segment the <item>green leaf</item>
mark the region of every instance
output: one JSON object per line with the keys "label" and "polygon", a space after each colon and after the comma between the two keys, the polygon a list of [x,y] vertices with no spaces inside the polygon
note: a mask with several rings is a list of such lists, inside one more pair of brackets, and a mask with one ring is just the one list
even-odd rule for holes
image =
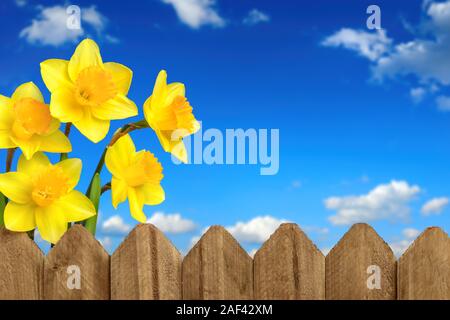
{"label": "green leaf", "polygon": [[0,195],[0,227],[4,225],[4,211],[6,206],[7,200],[6,202],[6,198],[1,192]]}
{"label": "green leaf", "polygon": [[96,215],[86,220],[85,221],[84,225],[88,231],[90,231],[95,237],[98,214],[98,211],[101,193],[101,183],[100,176],[97,172],[92,180],[88,195],[88,196],[93,204],[97,213]]}

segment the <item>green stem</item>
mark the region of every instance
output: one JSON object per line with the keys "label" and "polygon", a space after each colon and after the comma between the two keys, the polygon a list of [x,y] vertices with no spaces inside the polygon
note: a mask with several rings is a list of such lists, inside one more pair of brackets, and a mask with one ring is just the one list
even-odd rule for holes
{"label": "green stem", "polygon": [[[65,128],[65,129],[64,133],[66,137],[69,137],[72,124],[73,123],[70,122],[66,123]],[[68,153],[61,153],[60,156],[60,161],[66,160],[68,157]]]}
{"label": "green stem", "polygon": [[[132,131],[149,127],[145,119],[134,123],[127,124],[120,128],[113,136],[108,144],[103,151],[95,170],[88,187],[86,194],[92,201],[96,209],[97,214],[90,218],[81,222],[82,226],[83,225],[95,236],[97,222],[98,216],[98,208],[101,195],[110,188],[110,183],[108,183],[102,188],[100,184],[100,175],[102,170],[104,166],[106,153],[109,147],[113,146],[119,139]],[[102,189],[107,188],[104,190]]]}
{"label": "green stem", "polygon": [[14,154],[17,148],[9,148],[7,153],[6,164],[6,172],[10,172],[11,170],[13,160],[14,156]]}
{"label": "green stem", "polygon": [[[5,168],[5,172],[10,172],[11,170],[14,154],[17,148],[9,148],[7,152],[6,163]],[[7,203],[7,199],[1,192],[0,194],[0,227],[5,225],[4,224],[4,211]]]}
{"label": "green stem", "polygon": [[102,186],[101,191],[101,195],[107,191],[111,189],[111,182],[110,182],[106,183],[106,184]]}
{"label": "green stem", "polygon": [[148,128],[149,126],[145,120],[143,120],[133,123],[127,124],[120,128],[113,136],[108,144],[103,151],[95,170],[93,174],[88,188],[85,195],[89,194],[93,179],[97,173],[100,174],[103,168],[105,160],[106,153],[108,148],[115,144],[120,138],[129,133],[136,130],[141,129]]}

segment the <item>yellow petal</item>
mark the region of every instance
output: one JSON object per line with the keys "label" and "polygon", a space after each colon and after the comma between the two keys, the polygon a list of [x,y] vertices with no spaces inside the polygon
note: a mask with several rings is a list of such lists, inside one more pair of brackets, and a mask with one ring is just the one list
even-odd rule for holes
{"label": "yellow petal", "polygon": [[14,113],[13,111],[11,99],[2,95],[0,95],[0,130],[10,130],[13,124],[14,118]]}
{"label": "yellow petal", "polygon": [[55,211],[64,216],[67,222],[76,222],[81,221],[96,215],[95,208],[90,199],[80,192],[75,190],[73,190],[66,195],[62,197],[57,201],[55,202],[54,206],[56,210]]}
{"label": "yellow petal", "polygon": [[121,64],[112,62],[107,62],[109,63],[104,63],[104,68],[111,73],[116,86],[120,93],[124,94],[122,95],[127,95],[128,92],[131,84],[132,78],[133,73],[132,72],[129,68]]}
{"label": "yellow petal", "polygon": [[115,176],[120,178],[123,172],[130,164],[130,162],[135,153],[135,146],[129,134],[127,134],[119,139],[113,146],[109,147],[105,156],[105,163],[109,171]]}
{"label": "yellow petal", "polygon": [[14,148],[18,146],[10,139],[10,134],[8,131],[2,130],[0,128],[0,149],[3,149]]}
{"label": "yellow petal", "polygon": [[188,161],[187,151],[183,141],[177,141],[172,144],[171,149],[170,151],[172,155],[182,162],[185,163],[189,162]]}
{"label": "yellow petal", "polygon": [[53,92],[51,96],[50,109],[51,115],[56,118],[63,122],[75,122],[81,120],[83,116],[83,108],[77,101],[72,91],[64,87],[60,87],[60,88]]}
{"label": "yellow petal", "polygon": [[45,154],[41,152],[36,152],[30,160],[27,160],[22,154],[19,158],[17,166],[17,172],[25,174],[29,176],[33,176],[37,175],[41,171],[46,168],[51,164],[49,160]]}
{"label": "yellow petal", "polygon": [[62,236],[68,228],[68,222],[65,217],[64,213],[60,211],[59,207],[52,204],[46,207],[36,207],[35,214],[36,224],[40,234],[43,239],[47,241],[52,243],[56,243]]}
{"label": "yellow petal", "polygon": [[173,102],[174,98],[178,96],[185,96],[185,88],[184,84],[180,83],[172,83],[167,86],[167,94],[165,102],[166,106],[167,105]]}
{"label": "yellow petal", "polygon": [[31,138],[27,140],[20,139],[13,136],[11,136],[11,140],[20,148],[24,155],[27,159],[31,159],[36,152],[40,150],[41,142],[40,137],[35,135]]}
{"label": "yellow petal", "polygon": [[129,187],[128,190],[128,198],[130,211],[133,218],[138,221],[142,223],[145,223],[147,219],[142,209],[143,209],[143,196],[136,189]]}
{"label": "yellow petal", "polygon": [[147,183],[139,187],[141,193],[144,197],[144,204],[151,205],[157,205],[161,203],[165,200],[165,193],[161,185],[151,184]]}
{"label": "yellow petal", "polygon": [[41,70],[41,75],[45,84],[50,92],[54,92],[61,87],[66,87],[71,88],[73,85],[68,73],[68,65],[69,61],[65,60],[57,59],[50,59],[45,61],[40,64]]}
{"label": "yellow petal", "polygon": [[107,134],[109,130],[110,124],[110,120],[101,120],[93,116],[89,111],[85,110],[84,114],[82,119],[78,121],[73,123],[76,128],[85,136],[90,140],[95,143],[101,141]]}
{"label": "yellow petal", "polygon": [[155,130],[155,131],[160,142],[164,150],[164,151],[169,152],[175,157],[179,160],[184,163],[187,163],[188,160],[187,151],[184,144],[182,140],[176,140],[172,141],[171,139],[172,133],[170,132],[162,132],[159,130]]}
{"label": "yellow petal", "polygon": [[32,203],[28,204],[20,204],[10,201],[6,206],[4,213],[4,217],[5,227],[9,230],[17,232],[26,232],[32,230],[36,227],[35,216],[35,207]]}
{"label": "yellow petal", "polygon": [[11,172],[0,174],[0,190],[6,197],[15,202],[21,204],[26,204],[31,202],[31,195],[33,186],[31,180],[29,176],[23,173],[17,172]]}
{"label": "yellow petal", "polygon": [[129,99],[123,94],[119,93],[115,97],[111,99],[99,106],[94,107],[91,109],[92,113],[96,118],[104,120],[113,120],[129,118],[138,114],[138,110],[137,107],[133,101]]}
{"label": "yellow petal", "polygon": [[71,158],[62,161],[54,165],[61,168],[65,174],[69,179],[68,184],[69,182],[69,190],[71,190],[78,184],[80,177],[82,169],[82,161],[79,159],[75,158]]}
{"label": "yellow petal", "polygon": [[156,134],[165,152],[170,152],[171,145],[170,140],[167,135],[162,132],[161,130],[154,128]]}
{"label": "yellow petal", "polygon": [[47,130],[44,134],[41,134],[41,136],[47,136],[52,134],[61,128],[60,127],[61,122],[57,119],[52,117],[49,128]]}
{"label": "yellow petal", "polygon": [[89,39],[85,39],[78,45],[75,51],[68,64],[68,72],[69,76],[72,81],[76,81],[79,73],[84,69],[91,66],[97,66],[102,67],[103,65],[102,59],[100,53],[99,47],[97,45],[93,40]]}
{"label": "yellow petal", "polygon": [[112,202],[114,208],[117,208],[118,204],[119,204],[125,201],[127,197],[127,185],[124,181],[113,176],[111,182]]}
{"label": "yellow petal", "polygon": [[70,140],[59,130],[48,136],[41,136],[39,137],[41,141],[39,150],[47,152],[58,153],[67,153],[72,151],[72,146]]}
{"label": "yellow petal", "polygon": [[42,94],[37,86],[32,82],[28,82],[21,85],[16,89],[11,98],[13,101],[17,101],[23,98],[32,98],[40,102],[44,103],[44,100]]}
{"label": "yellow petal", "polygon": [[166,100],[167,90],[167,74],[165,70],[161,70],[158,75],[155,83],[152,95],[152,99],[151,102],[152,108],[159,108],[164,106],[165,98]]}

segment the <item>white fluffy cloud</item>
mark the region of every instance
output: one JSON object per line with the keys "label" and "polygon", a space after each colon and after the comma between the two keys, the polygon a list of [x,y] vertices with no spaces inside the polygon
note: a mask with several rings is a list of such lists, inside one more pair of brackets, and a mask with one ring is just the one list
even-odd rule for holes
{"label": "white fluffy cloud", "polygon": [[[354,51],[372,61],[371,67],[373,78],[382,81],[388,78],[393,78],[401,76],[412,76],[416,79],[414,86],[420,85],[422,90],[411,90],[411,98],[416,102],[424,97],[425,93],[436,93],[437,84],[442,87],[450,87],[450,0],[444,2],[426,1],[422,7],[424,19],[414,32],[412,41],[394,43],[393,39],[387,38],[384,30],[377,33],[345,28],[326,38],[322,44],[335,47],[340,46]],[[435,99],[439,109],[443,111],[450,111],[450,101],[445,97]]]}
{"label": "white fluffy cloud", "polygon": [[376,32],[369,32],[347,28],[343,28],[334,34],[326,38],[322,43],[322,45],[330,47],[342,47],[356,52],[361,56],[365,57],[372,61],[376,61],[378,59],[384,54],[388,52],[390,48],[392,40],[387,37],[385,30],[379,30]]}
{"label": "white fluffy cloud", "polygon": [[267,14],[257,9],[252,9],[248,14],[243,20],[243,23],[247,25],[255,25],[261,23],[269,22],[270,20],[270,16]]}
{"label": "white fluffy cloud", "polygon": [[107,20],[97,9],[95,6],[80,8],[81,16],[81,26],[79,29],[67,28],[67,21],[70,16],[67,12],[67,6],[56,5],[51,7],[39,7],[39,12],[36,18],[33,19],[30,25],[26,27],[20,32],[19,36],[32,44],[36,44],[58,46],[66,43],[75,42],[85,35],[88,29],[90,29],[98,33],[102,32],[105,27]]}
{"label": "white fluffy cloud", "polygon": [[179,234],[189,232],[195,230],[196,226],[194,222],[188,219],[183,218],[179,213],[170,214],[166,214],[162,212],[156,212],[152,217],[147,220],[147,223],[150,223],[156,226],[160,230],[165,233],[175,234]]}
{"label": "white fluffy cloud", "polygon": [[348,225],[360,222],[366,222],[378,220],[393,220],[397,219],[404,220],[409,217],[410,211],[408,204],[420,191],[419,185],[410,185],[405,181],[399,181],[393,180],[389,183],[379,185],[366,194],[357,196],[331,197],[325,199],[324,203],[326,208],[330,210],[337,210],[336,214],[329,217],[329,221],[334,225]]}
{"label": "white fluffy cloud", "polygon": [[172,5],[175,10],[178,17],[181,21],[193,29],[197,29],[203,26],[208,25],[216,27],[221,27],[225,26],[226,22],[218,13],[216,7],[216,0],[162,0],[164,3]]}
{"label": "white fluffy cloud", "polygon": [[438,198],[434,198],[430,200],[423,205],[421,209],[421,213],[426,216],[434,214],[440,214],[448,204],[450,200],[446,197],[440,197]]}
{"label": "white fluffy cloud", "polygon": [[439,110],[444,111],[450,111],[450,97],[448,96],[438,96],[436,99],[436,103]]}
{"label": "white fluffy cloud", "polygon": [[124,235],[128,234],[131,230],[131,225],[125,223],[121,216],[117,215],[114,215],[109,218],[103,222],[101,226],[101,230],[103,234],[112,235],[118,235],[116,236]]}
{"label": "white fluffy cloud", "polygon": [[402,233],[403,239],[400,240],[389,244],[391,248],[395,255],[395,256],[400,257],[404,252],[419,235],[420,231],[416,229],[412,228],[407,228],[402,231]]}
{"label": "white fluffy cloud", "polygon": [[286,220],[279,219],[268,215],[264,216],[259,216],[252,219],[246,222],[237,222],[235,225],[226,227],[226,228],[237,240],[241,242],[252,243],[261,243],[267,240],[270,236],[282,223],[286,222]]}

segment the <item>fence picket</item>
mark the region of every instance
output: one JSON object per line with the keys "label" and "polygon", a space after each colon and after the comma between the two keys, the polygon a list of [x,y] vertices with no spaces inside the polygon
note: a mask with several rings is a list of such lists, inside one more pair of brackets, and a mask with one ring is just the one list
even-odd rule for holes
{"label": "fence picket", "polygon": [[441,228],[433,227],[425,230],[414,242],[401,257],[398,262],[398,296],[400,300],[412,299],[430,299],[434,300],[445,299],[450,299],[450,238]]}
{"label": "fence picket", "polygon": [[292,300],[315,299],[325,299],[325,257],[296,224],[282,224],[257,252],[254,258],[254,273],[255,299],[287,299]]}
{"label": "fence picket", "polygon": [[[396,259],[391,249],[368,224],[355,224],[351,228],[338,243],[329,253],[326,258],[326,299],[332,300],[347,299],[352,299],[387,300],[396,299]],[[380,276],[380,286],[377,285],[377,275]]]}
{"label": "fence picket", "polygon": [[37,300],[42,298],[42,283],[44,255],[34,242],[30,239],[26,233],[18,233],[9,231],[2,227],[0,229],[0,300],[20,299],[21,300]]}
{"label": "fence picket", "polygon": [[163,300],[164,299],[181,299],[181,255],[168,239],[155,226],[148,224],[141,224],[136,227],[133,230],[114,253],[111,258],[111,299]]}
{"label": "fence picket", "polygon": [[212,226],[201,238],[184,259],[182,266],[183,299],[203,299],[207,300],[216,299],[253,299],[253,261],[246,252],[239,244],[223,227],[217,226]]}
{"label": "fence picket", "polygon": [[[109,256],[100,244],[85,228],[80,225],[73,225],[48,254],[44,263],[44,299],[78,300],[83,299],[104,300],[110,298],[110,262]],[[77,279],[81,279],[79,282],[80,286],[78,289]]]}

